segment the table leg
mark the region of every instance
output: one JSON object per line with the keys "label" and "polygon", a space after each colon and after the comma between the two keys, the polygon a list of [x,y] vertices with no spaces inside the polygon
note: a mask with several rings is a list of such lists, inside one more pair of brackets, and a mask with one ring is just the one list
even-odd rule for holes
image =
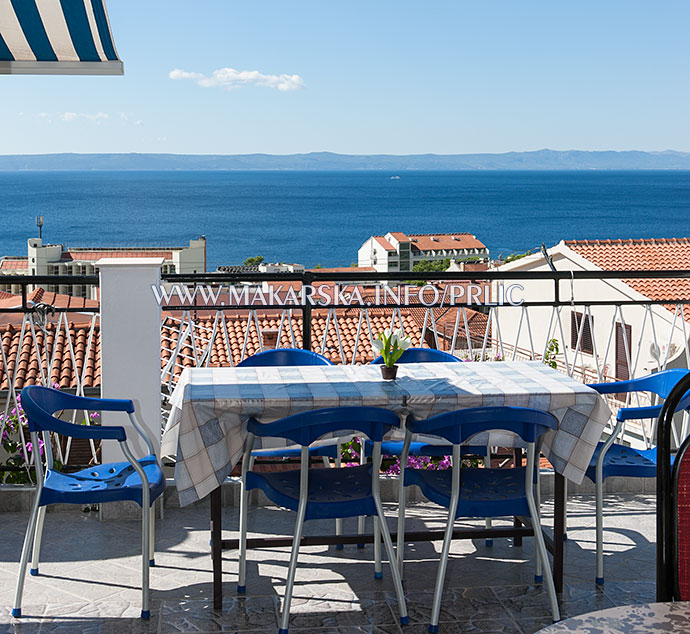
{"label": "table leg", "polygon": [[211,551],[213,574],[213,605],[214,609],[218,610],[222,609],[222,518],[221,487],[218,487],[210,493],[210,518],[211,540]]}
{"label": "table leg", "polygon": [[565,496],[565,479],[563,475],[556,473],[555,478],[554,522],[554,532],[553,541],[554,545],[553,554],[553,574],[555,587],[557,592],[562,592],[563,586],[564,552],[564,534],[565,530],[564,526]]}

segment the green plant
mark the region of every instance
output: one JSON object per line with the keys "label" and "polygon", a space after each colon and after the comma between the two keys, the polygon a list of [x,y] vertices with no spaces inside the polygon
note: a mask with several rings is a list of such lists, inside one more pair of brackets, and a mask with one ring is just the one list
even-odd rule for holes
{"label": "green plant", "polygon": [[547,342],[546,349],[543,360],[544,363],[554,369],[557,369],[557,362],[556,358],[559,352],[559,344],[557,339],[553,338]]}
{"label": "green plant", "polygon": [[513,261],[521,259],[530,255],[533,253],[531,250],[529,250],[523,253],[514,253],[509,255],[504,258],[503,263],[506,264]]}
{"label": "green plant", "polygon": [[256,256],[254,257],[250,257],[245,260],[244,263],[245,266],[257,266],[265,261],[263,256]]}
{"label": "green plant", "polygon": [[373,343],[374,350],[383,357],[384,364],[388,367],[392,367],[407,348],[411,347],[411,339],[403,335],[401,328],[394,331],[387,329],[378,334]]}

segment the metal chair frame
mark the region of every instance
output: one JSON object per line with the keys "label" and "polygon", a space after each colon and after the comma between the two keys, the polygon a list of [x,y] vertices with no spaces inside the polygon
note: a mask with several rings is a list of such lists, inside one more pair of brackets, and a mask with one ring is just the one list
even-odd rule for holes
{"label": "metal chair frame", "polygon": [[[125,457],[141,480],[142,534],[142,602],[141,619],[150,618],[149,587],[149,568],[154,566],[155,521],[149,480],[141,464],[135,457],[128,443],[125,430],[120,426],[104,426],[78,425],[59,420],[52,415],[57,411],[68,409],[91,411],[124,412],[128,414],[131,424],[144,441],[151,456],[156,457],[156,464],[161,468],[160,461],[154,450],[154,442],[145,426],[141,425],[137,418],[132,400],[108,399],[99,399],[77,396],[40,386],[30,386],[22,389],[22,404],[27,416],[33,447],[39,447],[39,431],[42,435],[46,460],[46,471],[38,451],[33,452],[37,482],[35,496],[23,544],[12,614],[15,618],[21,617],[21,605],[27,564],[31,553],[32,560],[30,573],[33,577],[39,575],[39,559],[46,507],[49,502],[42,503],[42,495],[46,478],[54,467],[50,432],[80,438],[88,438],[96,440],[117,440]],[[45,395],[55,400],[50,411],[46,411],[40,402]]]}

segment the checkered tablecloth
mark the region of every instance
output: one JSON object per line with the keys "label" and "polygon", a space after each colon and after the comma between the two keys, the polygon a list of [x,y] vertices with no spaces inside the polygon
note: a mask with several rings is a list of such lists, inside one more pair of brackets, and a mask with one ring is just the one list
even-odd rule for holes
{"label": "checkered tablecloth", "polygon": [[[397,381],[382,381],[380,366],[312,366],[225,368],[192,368],[184,371],[171,397],[172,410],[163,435],[162,455],[176,455],[175,478],[181,504],[186,505],[204,497],[223,482],[241,457],[248,418],[253,417],[262,422],[270,422],[291,414],[324,407],[361,405],[383,407],[404,415],[410,414],[420,419],[439,413],[467,407],[505,405],[531,407],[551,412],[559,420],[559,428],[545,437],[544,452],[556,471],[578,484],[582,481],[595,447],[610,416],[610,410],[600,395],[590,388],[538,362],[497,362],[493,363],[425,363],[399,365]],[[484,441],[491,446],[510,446],[513,436],[494,432]]]}

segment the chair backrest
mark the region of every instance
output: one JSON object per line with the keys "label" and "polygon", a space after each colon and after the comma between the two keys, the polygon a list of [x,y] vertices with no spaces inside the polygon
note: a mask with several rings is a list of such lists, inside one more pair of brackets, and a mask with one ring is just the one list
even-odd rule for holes
{"label": "chair backrest", "polygon": [[30,433],[36,433],[46,431],[51,431],[59,434],[76,438],[96,438],[126,440],[124,428],[117,426],[102,426],[79,425],[66,422],[53,416],[56,411],[63,410],[118,411],[130,413],[134,413],[134,406],[131,400],[99,399],[81,397],[50,388],[35,385],[23,388],[21,395],[21,405],[27,416],[27,422]]}
{"label": "chair backrest", "polygon": [[536,409],[520,407],[499,406],[470,408],[443,413],[424,420],[415,421],[407,420],[406,425],[410,432],[418,434],[430,434],[439,436],[446,439],[454,444],[460,444],[466,441],[478,433],[493,430],[503,430],[515,433],[525,442],[534,443],[549,429],[556,429],[558,425],[557,419],[550,413]]}
{"label": "chair backrest", "polygon": [[591,384],[589,386],[603,394],[618,393],[641,392],[650,392],[655,394],[662,398],[666,399],[675,386],[682,378],[690,373],[688,369],[677,368],[665,370],[638,378],[615,382]]}
{"label": "chair backrest", "polygon": [[292,415],[271,423],[261,423],[252,418],[248,423],[248,431],[256,436],[285,438],[303,446],[308,445],[326,434],[345,430],[363,433],[371,440],[375,442],[380,442],[386,432],[400,424],[399,416],[393,412],[382,408],[361,406],[335,407],[318,409]]}
{"label": "chair backrest", "polygon": [[[439,350],[427,348],[409,348],[403,352],[400,358],[396,363],[400,364],[430,362],[461,362],[460,359],[446,352]],[[372,364],[383,364],[383,357],[379,356],[370,363]]]}
{"label": "chair backrest", "polygon": [[673,436],[674,415],[690,389],[690,374],[686,374],[669,393],[663,406],[658,422],[657,493],[657,600],[664,602],[672,600],[690,600],[690,436],[684,440],[671,467],[671,440]]}
{"label": "chair backrest", "polygon": [[315,365],[334,365],[325,357],[312,351],[293,348],[287,348],[283,349],[279,348],[260,352],[245,359],[238,364],[237,367],[286,366]]}

